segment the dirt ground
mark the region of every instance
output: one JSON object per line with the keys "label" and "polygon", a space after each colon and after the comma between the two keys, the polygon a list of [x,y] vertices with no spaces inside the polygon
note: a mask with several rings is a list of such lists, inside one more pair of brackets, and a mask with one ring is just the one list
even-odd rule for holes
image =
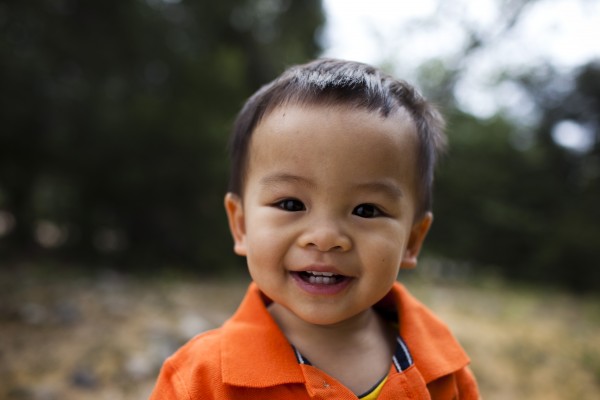
{"label": "dirt ground", "polygon": [[[147,399],[164,358],[197,333],[220,325],[235,309],[244,294],[247,280],[203,281],[186,277],[134,278],[108,271],[91,278],[71,273],[63,277],[58,273],[32,274],[25,268],[0,269],[0,398],[9,400],[100,399],[120,400]],[[410,277],[407,287],[449,324],[472,358],[472,367],[479,381],[484,400],[512,399],[597,399],[600,395],[600,297],[576,297],[559,291],[521,288],[490,280],[467,283],[463,280],[451,282]]]}

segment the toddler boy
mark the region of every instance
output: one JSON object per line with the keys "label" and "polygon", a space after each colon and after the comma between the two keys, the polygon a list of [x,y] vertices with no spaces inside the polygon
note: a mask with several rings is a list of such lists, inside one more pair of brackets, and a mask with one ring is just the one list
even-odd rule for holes
{"label": "toddler boy", "polygon": [[291,68],[253,95],[246,103],[237,118],[231,140],[232,170],[229,192],[224,201],[236,254],[245,256],[253,282],[235,315],[220,328],[196,336],[165,362],[151,399],[478,399],[477,383],[467,366],[470,361],[446,326],[396,282],[399,268],[415,268],[419,251],[432,222],[431,194],[435,161],[445,142],[442,116],[411,87],[363,63],[324,59]]}

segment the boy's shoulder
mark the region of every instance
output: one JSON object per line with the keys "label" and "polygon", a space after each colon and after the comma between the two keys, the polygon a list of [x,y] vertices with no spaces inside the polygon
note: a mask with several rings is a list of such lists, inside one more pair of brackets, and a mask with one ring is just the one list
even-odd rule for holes
{"label": "boy's shoulder", "polygon": [[[220,349],[222,341],[222,336],[219,328],[198,334],[182,346],[165,361],[161,369],[161,373],[155,389],[154,398],[161,399],[178,399],[182,393],[194,392],[195,388],[202,390],[211,387],[216,380],[220,380],[219,375],[221,360],[221,354]],[[173,396],[160,392],[159,396],[157,390],[162,390],[166,388],[173,391]]]}
{"label": "boy's shoulder", "polygon": [[220,348],[220,344],[222,340],[221,328],[216,328],[198,334],[192,338],[168,358],[169,362],[174,365],[185,365],[189,366],[192,363],[200,361],[202,364],[219,363],[219,351],[214,351]]}
{"label": "boy's shoulder", "polygon": [[234,315],[219,328],[199,334],[185,344],[166,360],[162,368],[152,399],[206,398],[201,396],[195,397],[190,393],[222,393],[214,398],[232,398],[227,391],[248,388],[263,388],[294,383],[303,384],[304,377],[291,346],[268,312],[262,296],[255,286],[251,285],[242,303]]}

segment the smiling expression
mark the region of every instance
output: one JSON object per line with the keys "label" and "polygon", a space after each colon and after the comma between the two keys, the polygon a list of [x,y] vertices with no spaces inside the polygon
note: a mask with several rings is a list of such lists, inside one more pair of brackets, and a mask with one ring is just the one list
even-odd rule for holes
{"label": "smiling expression", "polygon": [[285,105],[269,113],[256,128],[251,139],[245,183],[242,198],[228,193],[225,202],[237,254],[246,256],[250,274],[258,286],[268,297],[306,322],[321,325],[335,324],[356,317],[372,306],[390,291],[401,266],[413,267],[431,221],[431,213],[417,219],[416,161],[417,133],[411,118],[402,109],[385,118],[376,113],[341,106]]}

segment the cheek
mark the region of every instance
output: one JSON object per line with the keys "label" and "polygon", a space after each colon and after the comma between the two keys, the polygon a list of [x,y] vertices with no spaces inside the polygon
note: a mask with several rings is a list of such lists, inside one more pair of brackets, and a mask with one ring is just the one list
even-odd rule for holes
{"label": "cheek", "polygon": [[280,231],[266,222],[267,221],[254,221],[247,224],[247,237],[250,246],[254,247],[257,249],[261,249],[265,247],[276,247],[283,239]]}
{"label": "cheek", "polygon": [[401,240],[393,240],[386,238],[379,238],[379,240],[374,240],[368,248],[368,254],[364,254],[362,258],[366,258],[366,265],[370,264],[370,268],[377,271],[382,276],[395,276],[400,268],[405,243]]}
{"label": "cheek", "polygon": [[246,222],[247,234],[252,238],[254,243],[265,241],[274,245],[277,243],[290,240],[294,233],[294,219],[288,214],[274,209],[270,207],[258,207],[249,215],[247,215]]}
{"label": "cheek", "polygon": [[247,241],[247,258],[249,266],[253,266],[259,265],[266,267],[271,264],[276,263],[280,263],[291,243],[290,238],[283,233],[282,230],[275,227],[268,223],[268,221],[258,219],[249,221],[247,225],[248,230]]}

